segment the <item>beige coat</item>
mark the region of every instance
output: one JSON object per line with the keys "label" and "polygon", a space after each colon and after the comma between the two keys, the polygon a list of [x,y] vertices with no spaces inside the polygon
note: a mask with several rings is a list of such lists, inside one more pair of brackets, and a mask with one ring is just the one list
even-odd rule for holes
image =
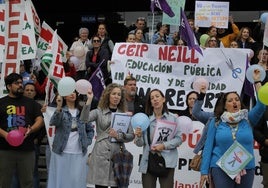
{"label": "beige coat", "polygon": [[[111,116],[112,112],[108,109],[100,110],[102,109],[95,109],[90,112],[90,106],[85,106],[81,114],[81,119],[86,120],[91,122],[94,121],[96,122],[96,131],[97,135],[95,144],[93,149],[89,157],[88,162],[89,170],[87,178],[87,183],[96,185],[109,186],[117,186],[117,183],[115,181],[113,169],[113,163],[111,159],[114,153],[119,151],[120,147],[119,142],[110,142],[109,134],[109,130],[111,126]],[[132,126],[129,126],[128,131],[124,139],[120,139],[120,141],[125,142],[131,142],[134,138],[134,132]]]}

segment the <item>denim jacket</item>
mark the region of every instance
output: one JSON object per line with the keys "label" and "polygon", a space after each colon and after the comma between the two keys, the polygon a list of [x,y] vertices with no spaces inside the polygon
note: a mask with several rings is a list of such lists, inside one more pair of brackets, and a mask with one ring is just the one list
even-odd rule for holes
{"label": "denim jacket", "polygon": [[[50,120],[50,125],[56,127],[56,131],[53,143],[52,150],[54,152],[58,154],[62,153],[67,143],[69,137],[70,131],[71,133],[72,119],[73,119],[71,114],[69,111],[67,106],[64,106],[60,112],[56,110],[52,116]],[[88,146],[92,143],[93,135],[94,137],[94,128],[93,128],[91,123],[86,123],[82,121],[79,118],[80,112],[81,111],[77,110],[76,118],[77,124],[77,129],[79,136],[79,142],[81,146],[83,154],[86,154]]]}
{"label": "denim jacket", "polygon": [[[177,129],[173,139],[170,140],[162,143],[165,145],[165,150],[161,152],[161,154],[164,158],[166,163],[166,167],[169,168],[174,168],[177,166],[178,160],[178,152],[177,147],[178,147],[182,144],[182,140],[181,133],[180,129]],[[135,144],[139,147],[143,147],[143,154],[140,163],[139,172],[144,173],[144,175],[147,171],[148,163],[148,159],[150,148],[149,144],[148,143],[147,132],[147,128],[144,132],[143,130],[143,136],[141,137],[136,137],[134,141]],[[150,130],[150,135],[152,139],[153,137],[155,128],[157,123],[156,118],[153,114],[149,117],[150,121],[150,126],[149,124]],[[176,122],[177,116],[169,112],[169,114],[165,113],[162,116],[161,120],[165,120],[173,122]]]}

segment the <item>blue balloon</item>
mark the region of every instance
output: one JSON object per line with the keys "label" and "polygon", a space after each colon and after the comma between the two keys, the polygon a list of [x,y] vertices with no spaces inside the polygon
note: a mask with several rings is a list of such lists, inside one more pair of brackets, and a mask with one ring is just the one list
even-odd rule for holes
{"label": "blue balloon", "polygon": [[259,70],[260,70],[261,81],[263,81],[265,79],[266,75],[266,73],[264,69],[261,65],[255,64],[250,66],[249,67],[246,72],[246,76],[247,80],[253,84],[254,83],[253,76],[254,70],[258,69]]}
{"label": "blue balloon", "polygon": [[266,24],[267,16],[268,18],[268,13],[262,13],[260,19],[262,22],[262,23]]}
{"label": "blue balloon", "polygon": [[131,124],[134,129],[137,129],[135,128],[140,127],[142,130],[143,131],[147,129],[150,123],[149,117],[144,113],[137,113],[133,115],[131,119]]}

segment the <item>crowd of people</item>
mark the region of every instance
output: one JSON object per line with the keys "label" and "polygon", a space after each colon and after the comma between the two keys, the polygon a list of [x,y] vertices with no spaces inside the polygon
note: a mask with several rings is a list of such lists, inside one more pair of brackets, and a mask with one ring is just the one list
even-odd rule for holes
{"label": "crowd of people", "polygon": [[[95,99],[92,89],[84,96],[80,97],[76,91],[67,96],[60,96],[55,87],[50,82],[50,89],[55,92],[54,100],[42,106],[34,99],[44,99],[46,94],[46,86],[48,79],[42,71],[34,72],[30,70],[29,62],[22,62],[20,66],[20,73],[11,73],[4,79],[8,95],[0,99],[0,116],[2,123],[0,127],[0,187],[29,188],[40,186],[34,180],[38,181],[37,171],[38,155],[40,141],[44,136],[44,122],[42,113],[48,105],[56,108],[50,120],[50,125],[57,127],[51,151],[46,156],[51,161],[47,163],[48,171],[48,177],[47,188],[73,187],[84,188],[89,184],[93,184],[97,188],[119,187],[115,177],[113,166],[112,156],[129,142],[134,142],[137,147],[143,147],[143,153],[140,162],[139,170],[141,174],[142,186],[148,188],[155,188],[158,180],[161,188],[174,188],[174,172],[178,162],[178,148],[182,143],[182,134],[180,129],[175,129],[170,139],[152,147],[147,140],[152,140],[157,123],[162,120],[177,124],[177,116],[188,116],[194,121],[199,121],[206,125],[201,138],[193,152],[204,151],[200,174],[200,187],[204,184],[213,184],[217,188],[231,187],[236,188],[251,188],[253,184],[255,168],[254,157],[247,164],[235,178],[231,179],[216,163],[225,152],[234,142],[238,142],[250,153],[254,156],[253,150],[253,144],[254,138],[260,145],[261,166],[263,177],[262,183],[264,188],[268,188],[267,178],[268,174],[268,136],[267,124],[268,112],[267,107],[257,99],[253,108],[243,104],[248,102],[248,98],[235,92],[222,93],[218,98],[213,112],[202,111],[203,102],[206,95],[206,87],[201,87],[199,92],[193,90],[187,94],[185,103],[187,109],[178,111],[168,109],[165,96],[160,89],[152,89],[145,98],[137,95],[137,82],[133,75],[127,75],[122,86],[112,82],[109,66],[115,42],[110,38],[105,23],[100,23],[96,32],[93,36],[89,36],[89,30],[84,27],[79,29],[79,36],[69,48],[67,61],[64,65],[65,75],[72,77],[76,80],[83,79],[90,79],[99,66],[102,70],[106,87],[103,91],[100,100]],[[231,16],[229,18],[230,26],[229,30],[212,26],[208,28],[206,33],[200,33],[192,18],[188,20],[196,38],[202,48],[249,48],[256,54],[250,58],[250,64],[260,64],[266,72],[266,78],[261,82],[259,70],[254,70],[253,78],[256,91],[268,81],[268,49],[263,47],[262,38],[254,38],[260,27],[254,29],[254,34],[249,27],[238,28]],[[156,31],[150,39],[147,29],[145,18],[139,17],[135,24],[135,29],[130,30],[126,38],[126,42],[135,43],[133,42],[153,44],[187,46],[187,42],[182,39],[179,32],[170,35],[170,27],[166,24],[158,23]],[[150,121],[148,129],[143,130],[139,127],[134,130],[130,124],[126,132],[118,132],[111,127],[112,113],[125,113],[131,116],[137,113],[145,113]],[[168,169],[167,175],[163,177],[156,176],[147,171],[149,150],[162,155]],[[16,129],[23,129],[25,137],[23,143],[18,146],[12,146],[8,141],[8,133]],[[78,46],[84,52],[78,56],[79,62],[75,63],[70,60],[76,52]],[[88,155],[88,146],[92,144],[92,139],[96,139],[92,151]],[[94,128],[92,121],[96,124]]]}

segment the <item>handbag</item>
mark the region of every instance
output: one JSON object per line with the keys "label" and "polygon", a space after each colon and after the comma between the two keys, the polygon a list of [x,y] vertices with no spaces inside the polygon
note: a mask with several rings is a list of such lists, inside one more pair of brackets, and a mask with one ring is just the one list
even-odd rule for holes
{"label": "handbag", "polygon": [[[147,172],[155,176],[160,177],[166,177],[168,174],[169,170],[167,167],[166,169],[165,160],[161,154],[162,153],[157,152],[153,152],[149,151],[148,164]],[[150,136],[150,131],[149,133],[150,127],[148,127],[147,135],[149,146],[151,145]]]}
{"label": "handbag", "polygon": [[159,177],[166,177],[168,174],[168,170],[170,169],[166,168],[165,161],[165,159],[163,157],[160,153],[155,153],[149,152],[148,166],[148,170],[146,171],[153,175]]}
{"label": "handbag", "polygon": [[191,161],[189,166],[190,166],[191,169],[196,171],[200,171],[200,168],[202,160],[202,151],[200,154],[196,154]]}
{"label": "handbag", "polygon": [[117,152],[113,154],[112,158],[113,164],[113,168],[114,172],[115,180],[117,183],[117,187],[120,188],[127,188],[129,185],[130,176],[133,168],[133,155],[125,148],[124,148],[122,143],[120,143],[120,151]]}

